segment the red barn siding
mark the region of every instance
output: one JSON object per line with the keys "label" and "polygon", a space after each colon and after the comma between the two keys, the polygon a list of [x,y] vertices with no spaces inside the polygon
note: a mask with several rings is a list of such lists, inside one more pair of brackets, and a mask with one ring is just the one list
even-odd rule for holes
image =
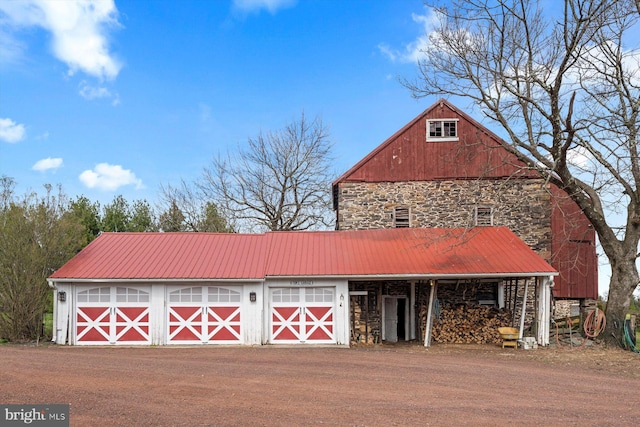
{"label": "red barn siding", "polygon": [[[421,181],[445,179],[458,179],[495,178],[515,176],[533,176],[532,172],[525,169],[523,164],[501,146],[499,138],[481,126],[467,115],[458,111],[447,102],[440,102],[427,110],[387,140],[335,182],[356,181],[368,182],[403,181]],[[458,141],[426,141],[426,122],[430,119],[458,119]]]}
{"label": "red barn siding", "polygon": [[568,197],[564,191],[552,185],[552,216],[551,220],[552,234],[552,257],[551,264],[561,273],[555,279],[555,285],[553,289],[554,296],[564,298],[586,298],[597,299],[598,284],[597,279],[597,257],[595,247],[595,232],[575,202]]}

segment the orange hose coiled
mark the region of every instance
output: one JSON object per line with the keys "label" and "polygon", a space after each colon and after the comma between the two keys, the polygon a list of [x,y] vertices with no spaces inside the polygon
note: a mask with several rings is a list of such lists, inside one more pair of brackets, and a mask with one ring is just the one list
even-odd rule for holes
{"label": "orange hose coiled", "polygon": [[585,319],[583,327],[585,334],[587,338],[596,338],[599,334],[603,332],[606,326],[606,318],[602,310],[597,309],[590,312]]}

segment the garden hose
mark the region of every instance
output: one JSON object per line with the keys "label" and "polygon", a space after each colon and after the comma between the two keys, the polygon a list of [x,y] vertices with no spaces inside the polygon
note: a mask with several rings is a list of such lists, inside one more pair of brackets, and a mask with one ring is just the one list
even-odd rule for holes
{"label": "garden hose", "polygon": [[599,334],[603,332],[606,326],[606,318],[603,311],[597,308],[587,314],[583,326],[584,331],[587,338],[595,339]]}
{"label": "garden hose", "polygon": [[640,348],[636,347],[635,336],[635,330],[632,330],[631,325],[630,316],[631,315],[627,314],[626,319],[624,323],[623,330],[623,335],[624,347],[631,351],[635,352],[640,354]]}
{"label": "garden hose", "polygon": [[[596,309],[588,313],[583,324],[583,329],[586,337],[578,347],[584,346],[589,339],[595,339],[604,331],[606,324],[606,318],[603,311],[597,308]],[[567,323],[570,329],[570,347],[574,348],[571,336],[572,321],[570,317],[567,318]],[[558,346],[562,346],[559,339],[559,330],[557,322],[556,325],[556,341]]]}

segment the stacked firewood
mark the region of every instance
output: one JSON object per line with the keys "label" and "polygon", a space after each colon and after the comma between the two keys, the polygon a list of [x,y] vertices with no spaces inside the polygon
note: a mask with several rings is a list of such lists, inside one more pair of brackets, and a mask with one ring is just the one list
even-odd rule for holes
{"label": "stacked firewood", "polygon": [[[441,309],[438,317],[434,318],[432,332],[432,341],[438,343],[484,344],[502,343],[502,340],[498,331],[498,327],[507,326],[511,326],[512,317],[510,312],[496,309],[491,307],[479,306],[457,305],[459,306],[445,308]],[[426,313],[424,320],[426,323]]]}
{"label": "stacked firewood", "polygon": [[371,326],[366,323],[360,305],[355,304],[352,310],[352,319],[351,344],[375,344],[377,341],[377,337],[372,333]]}

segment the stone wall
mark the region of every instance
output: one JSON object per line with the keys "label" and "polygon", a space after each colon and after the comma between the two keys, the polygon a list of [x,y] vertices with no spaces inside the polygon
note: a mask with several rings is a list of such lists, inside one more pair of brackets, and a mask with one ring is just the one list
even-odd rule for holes
{"label": "stone wall", "polygon": [[468,227],[474,224],[475,207],[491,207],[493,211],[493,226],[507,226],[548,262],[551,255],[551,205],[549,188],[543,180],[531,179],[512,179],[510,180],[466,180],[363,183],[348,182],[339,184],[338,199],[338,226],[340,230],[387,228],[394,227],[394,210],[398,207],[409,207],[410,227]]}
{"label": "stone wall", "polygon": [[[549,262],[551,254],[551,204],[549,188],[543,180],[525,179],[505,180],[461,180],[418,182],[340,183],[338,194],[338,225],[340,230],[387,228],[394,227],[394,213],[396,208],[409,208],[410,227],[473,227],[476,207],[492,207],[494,226],[507,226],[542,257]],[[353,309],[351,315],[352,343],[378,343],[381,337],[381,295],[409,296],[408,284],[389,282],[350,284],[350,290],[368,290],[367,298],[360,296],[351,299]],[[493,293],[494,285],[466,282],[453,285],[438,286],[438,301],[444,307],[459,304],[476,305],[480,293],[485,294]],[[416,284],[416,303],[415,312],[418,337],[424,334],[426,312],[428,303],[429,285],[421,282]],[[506,309],[514,315],[513,323],[519,325],[524,284],[521,280],[518,286],[515,282],[505,283],[508,302]],[[535,303],[535,286],[531,284],[528,297],[525,329],[532,326]]]}

